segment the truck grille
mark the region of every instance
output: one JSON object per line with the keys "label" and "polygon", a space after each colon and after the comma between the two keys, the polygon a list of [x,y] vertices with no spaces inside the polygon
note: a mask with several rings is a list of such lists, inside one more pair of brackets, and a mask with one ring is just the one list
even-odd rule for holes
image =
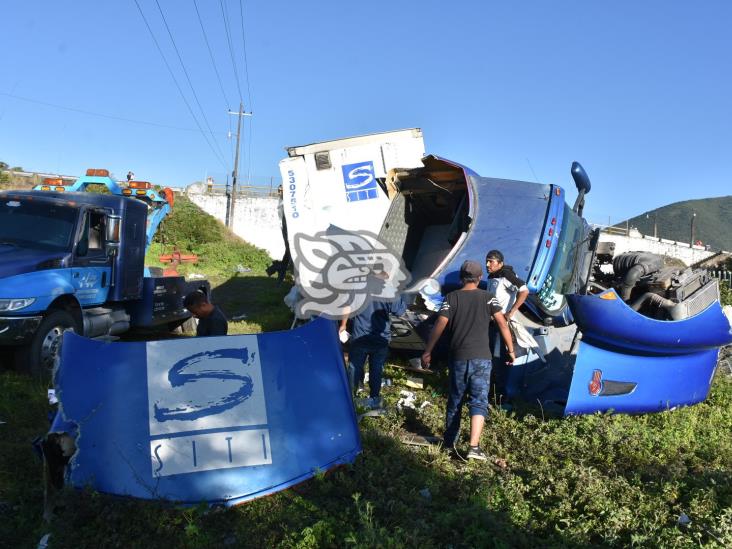
{"label": "truck grille", "polygon": [[719,292],[718,282],[714,280],[707,284],[682,303],[686,309],[686,319],[701,312],[711,305],[714,301],[718,301],[720,297]]}

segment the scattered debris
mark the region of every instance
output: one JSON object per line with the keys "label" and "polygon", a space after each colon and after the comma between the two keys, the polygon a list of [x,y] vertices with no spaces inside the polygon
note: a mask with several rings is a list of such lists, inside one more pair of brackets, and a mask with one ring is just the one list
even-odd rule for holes
{"label": "scattered debris", "polygon": [[406,408],[415,409],[416,396],[412,391],[400,390],[400,398],[397,403],[397,408],[401,410],[402,408]]}
{"label": "scattered debris", "polygon": [[245,313],[241,313],[232,317],[232,320],[235,321],[239,321],[247,319],[247,315]]}
{"label": "scattered debris", "polygon": [[408,387],[418,389],[423,389],[424,385],[423,379],[421,378],[408,376],[406,379],[405,384]]}
{"label": "scattered debris", "polygon": [[237,273],[247,273],[252,271],[252,269],[248,267],[244,267],[243,265],[239,264],[233,270]]}
{"label": "scattered debris", "polygon": [[406,365],[395,363],[389,364],[393,367],[404,370],[416,372],[422,374],[429,374],[433,373],[432,370],[423,368],[421,366],[421,359],[417,358],[413,358],[415,359],[410,359]]}
{"label": "scattered debris", "polygon": [[206,279],[206,276],[202,274],[198,273],[190,273],[188,276],[188,280],[201,280]]}
{"label": "scattered debris", "polygon": [[419,495],[423,497],[426,501],[431,501],[432,497],[430,490],[427,488],[425,488],[419,491]]}
{"label": "scattered debris", "polygon": [[683,512],[681,512],[678,518],[678,524],[681,526],[685,527],[690,525],[691,524],[691,520],[688,516],[688,515]]}
{"label": "scattered debris", "polygon": [[418,446],[430,446],[438,444],[443,440],[438,437],[429,435],[425,435],[407,434],[409,435],[404,435],[400,438],[400,442],[407,445]]}
{"label": "scattered debris", "polygon": [[380,409],[373,409],[365,412],[357,416],[359,423],[363,418],[368,417],[378,417],[382,416],[387,412],[382,408],[378,408]]}
{"label": "scattered debris", "polygon": [[428,401],[423,401],[419,408],[421,410],[429,406],[432,406],[432,403]]}
{"label": "scattered debris", "polygon": [[495,457],[497,458],[493,458],[493,464],[498,468],[503,471],[507,470],[508,469],[508,465],[507,461],[503,458],[499,458]]}
{"label": "scattered debris", "polygon": [[56,394],[55,389],[48,389],[47,395],[48,397],[49,404],[52,405],[56,404],[59,402],[57,397]]}
{"label": "scattered debris", "polygon": [[422,369],[422,367],[421,358],[417,357],[408,360],[410,367],[411,367],[415,369]]}
{"label": "scattered debris", "polygon": [[46,533],[40,540],[37,546],[37,549],[47,549],[49,543],[50,533]]}

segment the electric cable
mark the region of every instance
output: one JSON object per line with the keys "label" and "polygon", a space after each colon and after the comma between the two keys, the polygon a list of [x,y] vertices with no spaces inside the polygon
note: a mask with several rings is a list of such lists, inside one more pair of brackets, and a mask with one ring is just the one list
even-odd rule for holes
{"label": "electric cable", "polygon": [[222,165],[224,169],[228,169],[211,143],[206,135],[182,90],[151,28],[137,0],[133,0],[135,3],[152,38],[155,45],[161,56],[182,99],[202,136],[211,150]]}
{"label": "electric cable", "polygon": [[229,28],[228,17],[225,8],[223,0],[219,0],[221,8],[225,31],[226,36],[232,65],[236,83],[239,95],[240,102],[243,100],[239,77],[234,55],[230,32]]}
{"label": "electric cable", "polygon": [[[246,38],[244,22],[244,13],[243,0],[239,0],[241,29],[243,48],[244,63],[248,102],[250,111],[253,111],[253,104],[251,95],[250,80],[249,76],[246,43]],[[252,148],[252,129],[253,121],[250,116],[249,127],[249,138],[247,142],[247,184],[251,186],[251,170],[252,158],[251,154]]]}
{"label": "electric cable", "polygon": [[196,103],[198,106],[205,124],[208,129],[213,141],[221,156],[222,161],[225,156],[221,150],[220,146],[214,135],[212,130],[191,80],[179,50],[176,44],[171,31],[161,7],[159,1],[155,0],[157,6],[168,34],[177,56]]}
{"label": "electric cable", "polygon": [[147,121],[137,119],[133,119],[102,113],[66,106],[26,97],[20,96],[10,93],[0,92],[0,96],[3,96],[22,101],[63,110],[104,118],[120,121],[181,131],[198,132],[200,129],[182,127]]}
{"label": "electric cable", "polygon": [[193,2],[197,16],[203,35],[204,39],[219,85],[222,95],[224,99],[227,111],[230,107],[230,103],[226,95],[222,81],[213,55],[202,20],[197,4],[197,0],[193,0]]}

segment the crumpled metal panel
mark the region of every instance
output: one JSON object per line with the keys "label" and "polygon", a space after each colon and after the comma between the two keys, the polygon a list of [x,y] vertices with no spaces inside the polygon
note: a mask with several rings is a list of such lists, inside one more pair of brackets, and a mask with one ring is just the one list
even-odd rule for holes
{"label": "crumpled metal panel", "polygon": [[106,343],[66,334],[56,381],[62,412],[52,431],[75,423],[77,449],[67,469],[67,481],[78,488],[89,485],[102,492],[151,499],[160,498],[190,503],[208,502],[232,505],[286,488],[336,465],[351,462],[362,449],[342,356],[333,323],[320,318],[296,330],[252,335],[180,339],[150,342]]}

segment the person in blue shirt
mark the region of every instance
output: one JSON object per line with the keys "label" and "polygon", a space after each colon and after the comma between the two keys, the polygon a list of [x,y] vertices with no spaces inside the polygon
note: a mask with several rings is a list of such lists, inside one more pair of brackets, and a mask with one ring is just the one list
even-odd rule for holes
{"label": "person in blue shirt", "polygon": [[[365,363],[369,360],[369,398],[365,404],[367,408],[380,408],[382,404],[380,394],[383,370],[388,354],[388,349],[391,336],[391,327],[390,314],[401,316],[406,310],[406,306],[403,300],[400,298],[394,301],[371,300],[363,310],[353,318],[349,351],[349,373],[354,393],[359,384],[363,383]],[[346,319],[341,322],[341,332],[345,329]]]}

